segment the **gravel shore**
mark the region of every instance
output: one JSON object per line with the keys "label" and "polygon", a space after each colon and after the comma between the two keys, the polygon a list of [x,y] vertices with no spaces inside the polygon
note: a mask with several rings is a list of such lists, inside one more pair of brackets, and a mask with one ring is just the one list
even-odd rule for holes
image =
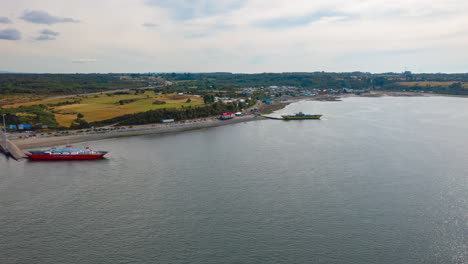
{"label": "gravel shore", "polygon": [[264,119],[262,116],[246,115],[227,120],[220,120],[211,118],[164,124],[159,124],[141,125],[123,128],[117,130],[88,132],[70,135],[50,136],[52,135],[23,138],[10,139],[14,143],[20,148],[24,150],[45,147],[49,147],[95,140],[110,138],[131,136],[155,134],[184,131],[202,128],[213,127],[244,122],[260,120]]}

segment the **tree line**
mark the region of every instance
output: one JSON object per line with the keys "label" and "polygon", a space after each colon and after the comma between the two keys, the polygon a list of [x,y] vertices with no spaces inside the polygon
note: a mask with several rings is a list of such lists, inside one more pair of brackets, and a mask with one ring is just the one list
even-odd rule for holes
{"label": "tree line", "polygon": [[167,108],[152,110],[149,111],[121,116],[106,120],[93,122],[89,124],[93,126],[118,125],[140,125],[145,124],[158,123],[162,120],[169,119],[173,119],[177,121],[215,116],[225,112],[236,112],[254,105],[257,102],[254,100],[248,100],[245,102],[222,103],[216,102],[212,104],[203,106],[195,107],[190,106],[177,109],[175,108]]}
{"label": "tree line", "polygon": [[[424,74],[415,74],[408,71],[402,73],[387,73],[375,74],[359,72],[346,72],[342,73],[326,72],[296,72],[274,73],[242,74],[224,73],[162,73],[157,75],[159,80],[173,81],[173,85],[158,89],[163,92],[198,92],[203,91],[233,93],[236,89],[248,87],[266,87],[274,85],[279,86],[292,86],[305,88],[328,89],[340,89],[344,87],[355,89],[376,89],[407,81],[437,81],[468,82],[468,74],[444,74],[440,73]],[[145,80],[157,74],[38,74],[0,74],[0,95],[24,93],[33,94],[64,94],[98,92],[103,90],[131,88],[148,84]],[[399,85],[394,85],[397,89]]]}
{"label": "tree line", "polygon": [[98,92],[104,90],[122,89],[135,87],[135,82],[130,80],[122,79],[120,75],[106,74],[0,74],[0,94],[17,94],[21,93],[26,94],[64,94],[83,93]]}

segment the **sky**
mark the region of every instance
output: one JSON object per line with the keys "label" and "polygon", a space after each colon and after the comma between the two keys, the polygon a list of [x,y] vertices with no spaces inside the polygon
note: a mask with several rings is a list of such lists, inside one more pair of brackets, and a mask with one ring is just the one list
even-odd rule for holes
{"label": "sky", "polygon": [[440,72],[455,73],[468,72],[468,1],[460,0],[226,0],[0,0],[0,71],[50,73],[169,72],[225,72],[248,73],[271,72],[311,72],[316,71],[339,72],[361,71],[366,72],[401,72],[406,69],[415,72]]}

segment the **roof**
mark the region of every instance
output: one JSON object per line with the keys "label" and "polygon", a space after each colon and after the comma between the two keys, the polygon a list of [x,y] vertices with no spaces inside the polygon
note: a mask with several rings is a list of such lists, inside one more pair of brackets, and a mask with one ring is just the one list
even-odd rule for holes
{"label": "roof", "polygon": [[233,115],[233,113],[231,112],[227,112],[225,113],[221,113],[221,115]]}

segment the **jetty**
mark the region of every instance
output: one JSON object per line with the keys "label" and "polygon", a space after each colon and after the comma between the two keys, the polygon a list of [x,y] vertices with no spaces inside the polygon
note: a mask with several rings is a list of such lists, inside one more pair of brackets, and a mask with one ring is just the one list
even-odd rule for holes
{"label": "jetty", "polygon": [[279,120],[284,120],[284,118],[280,117],[274,117],[270,116],[262,115],[261,116],[268,119]]}
{"label": "jetty", "polygon": [[5,133],[0,131],[0,147],[6,155],[11,155],[14,159],[18,160],[26,157],[24,153],[17,145],[13,143],[8,139],[7,138]]}

